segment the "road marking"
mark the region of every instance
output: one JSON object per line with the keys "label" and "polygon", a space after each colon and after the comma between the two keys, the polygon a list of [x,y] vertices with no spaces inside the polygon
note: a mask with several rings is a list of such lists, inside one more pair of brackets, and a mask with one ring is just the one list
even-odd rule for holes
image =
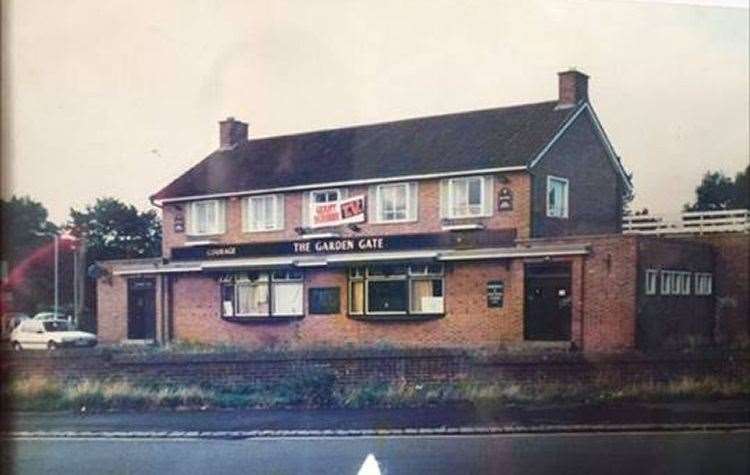
{"label": "road marking", "polygon": [[391,429],[363,430],[336,431],[330,430],[310,430],[306,431],[288,430],[218,431],[17,431],[0,433],[0,439],[56,439],[60,440],[81,439],[99,439],[124,440],[128,439],[149,440],[236,440],[287,439],[318,439],[322,438],[339,439],[395,437],[435,437],[508,436],[535,436],[618,434],[639,434],[676,432],[689,433],[722,432],[733,431],[746,432],[750,431],[750,423],[727,423],[724,424],[638,424],[611,426],[588,426],[584,425],[564,426],[544,426],[524,427],[520,426],[431,428],[416,429]]}
{"label": "road marking", "polygon": [[376,459],[372,453],[368,454],[358,472],[357,475],[381,475],[381,471],[378,463]]}

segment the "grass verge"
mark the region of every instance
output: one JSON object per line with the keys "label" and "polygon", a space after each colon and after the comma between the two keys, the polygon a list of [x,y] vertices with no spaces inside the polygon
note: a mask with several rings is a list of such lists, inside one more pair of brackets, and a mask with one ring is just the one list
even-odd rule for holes
{"label": "grass verge", "polygon": [[415,384],[404,380],[392,383],[366,382],[358,386],[338,387],[334,375],[321,370],[291,377],[277,384],[221,385],[194,385],[138,384],[126,381],[92,380],[64,383],[38,378],[14,381],[2,389],[3,406],[19,411],[88,410],[125,410],[236,408],[328,407],[358,408],[377,407],[414,407],[445,404],[472,404],[478,407],[492,405],[540,405],[565,403],[602,404],[619,402],[750,399],[750,378],[736,379],[725,377],[685,377],[666,382],[647,382],[623,384],[602,380],[587,384],[531,383],[526,384],[473,382]]}

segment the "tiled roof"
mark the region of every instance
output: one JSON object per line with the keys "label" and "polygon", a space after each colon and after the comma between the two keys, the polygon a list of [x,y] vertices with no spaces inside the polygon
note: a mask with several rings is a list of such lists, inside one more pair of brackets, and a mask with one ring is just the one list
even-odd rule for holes
{"label": "tiled roof", "polygon": [[577,108],[556,109],[557,101],[459,113],[251,140],[239,144],[233,149],[216,151],[153,196],[159,199],[238,192],[344,181],[428,174],[527,165],[549,141]]}

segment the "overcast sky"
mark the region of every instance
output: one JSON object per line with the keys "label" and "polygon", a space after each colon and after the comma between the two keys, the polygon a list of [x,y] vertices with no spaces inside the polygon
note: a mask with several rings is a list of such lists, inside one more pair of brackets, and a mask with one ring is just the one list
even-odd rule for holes
{"label": "overcast sky", "polygon": [[145,209],[150,195],[218,147],[218,120],[230,115],[249,122],[251,136],[259,137],[546,100],[557,97],[557,72],[572,66],[590,75],[590,98],[616,149],[634,175],[636,206],[664,212],[678,211],[707,169],[719,169],[733,175],[749,162],[748,9],[601,0],[477,2],[406,1],[175,1],[20,0],[3,2],[3,195],[26,194],[46,204],[54,221],[63,222],[71,206],[79,208],[101,196],[113,196]]}

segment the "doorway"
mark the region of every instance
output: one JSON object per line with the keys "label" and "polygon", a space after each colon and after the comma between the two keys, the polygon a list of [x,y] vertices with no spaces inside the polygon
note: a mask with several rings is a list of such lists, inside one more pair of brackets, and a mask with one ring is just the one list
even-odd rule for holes
{"label": "doorway", "polygon": [[571,268],[570,263],[547,263],[545,264],[526,264],[525,269],[525,297],[524,336],[525,340],[550,341],[571,341],[571,309],[572,305],[571,290]]}
{"label": "doorway", "polygon": [[128,311],[127,334],[128,339],[133,340],[151,340],[155,339],[156,309],[155,278],[139,278],[128,280],[128,298],[127,307]]}

